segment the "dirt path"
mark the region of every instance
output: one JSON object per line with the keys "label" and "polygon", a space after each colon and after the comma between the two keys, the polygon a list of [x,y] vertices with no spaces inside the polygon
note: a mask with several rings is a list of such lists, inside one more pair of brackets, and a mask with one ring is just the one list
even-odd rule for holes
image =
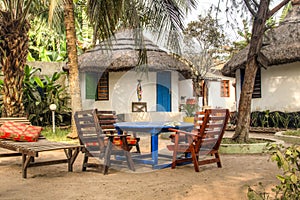
{"label": "dirt path", "polygon": [[[264,184],[269,191],[271,187],[278,183],[275,175],[280,174],[274,162],[268,161],[269,155],[222,155],[223,168],[217,168],[215,164],[203,166],[200,173],[195,173],[192,165],[181,166],[174,170],[169,168],[155,171],[139,168],[136,172],[132,173],[125,168],[120,171],[113,169],[109,170],[109,175],[105,176],[98,172],[90,170],[87,172],[81,172],[82,153],[74,164],[74,172],[67,172],[67,168],[66,164],[31,168],[28,169],[28,179],[21,179],[21,173],[20,158],[4,158],[0,160],[0,199],[64,199],[91,200],[108,199],[112,200],[116,199],[133,199],[137,200],[170,199],[204,200],[221,199],[246,199],[247,185],[253,186],[260,182]],[[53,156],[57,157],[64,156],[62,152],[51,152],[41,156],[41,159],[46,159]]]}

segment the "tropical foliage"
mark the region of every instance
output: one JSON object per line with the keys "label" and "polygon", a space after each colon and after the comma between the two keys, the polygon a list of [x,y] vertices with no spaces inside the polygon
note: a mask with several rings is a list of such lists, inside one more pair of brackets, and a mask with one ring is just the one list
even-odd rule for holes
{"label": "tropical foliage", "polygon": [[52,121],[52,114],[49,108],[50,104],[54,104],[58,107],[55,112],[55,120],[57,124],[70,124],[70,115],[71,109],[68,107],[70,98],[68,95],[67,90],[63,85],[65,84],[61,82],[65,79],[62,77],[67,75],[63,72],[56,72],[50,77],[46,75],[41,78],[35,74],[41,69],[33,69],[32,67],[26,66],[24,70],[25,74],[24,83],[24,96],[23,101],[28,118],[33,124],[42,126],[51,125]]}
{"label": "tropical foliage", "polygon": [[[52,114],[49,108],[50,104],[54,104],[58,107],[55,112],[55,122],[59,125],[70,125],[70,115],[71,109],[68,107],[70,98],[62,82],[65,79],[62,77],[67,75],[63,72],[55,72],[51,77],[47,76],[39,77],[38,74],[41,70],[39,67],[35,69],[31,67],[26,65],[24,69],[24,77],[23,86],[24,90],[23,101],[26,115],[32,124],[42,126],[52,125]],[[0,105],[2,108],[3,104],[0,100]],[[1,81],[0,83],[0,87],[2,87]]]}
{"label": "tropical foliage", "polygon": [[67,56],[66,47],[66,43],[64,34],[60,34],[56,31],[52,29],[46,21],[46,20],[36,17],[31,22],[31,28],[28,34],[29,34],[29,50],[28,61],[63,61],[65,60]]}
{"label": "tropical foliage", "polygon": [[[56,15],[50,20],[48,15],[40,15],[36,16],[30,21],[31,27],[29,31],[29,51],[28,60],[31,61],[58,61],[58,62],[67,60],[66,40],[66,35],[65,28],[60,24],[63,24],[63,19],[61,9],[56,8]],[[77,44],[79,54],[83,53],[86,49],[90,47],[92,43],[93,30],[91,26],[87,17],[86,10],[86,1],[84,0],[74,1],[74,9],[77,40],[78,46]]]}
{"label": "tropical foliage", "polygon": [[[300,127],[300,112],[290,112],[272,111],[267,110],[263,111],[257,111],[251,112],[250,121],[250,126],[253,127],[260,127],[265,128],[265,127],[269,128],[269,127],[273,128],[290,129],[299,129]],[[237,113],[232,113],[230,117],[230,124],[235,125],[236,125],[237,115]]]}
{"label": "tropical foliage", "polygon": [[[299,199],[300,197],[300,145],[294,145],[286,147],[282,145],[271,144],[267,147],[271,155],[271,160],[277,163],[278,168],[282,170],[282,174],[276,176],[280,183],[274,188],[271,189],[275,194],[274,200],[290,200]],[[259,191],[258,190],[254,190],[250,187],[247,195],[249,200],[264,200],[271,199],[269,194],[265,192],[265,189],[262,186]],[[263,185],[260,183],[261,186]]]}

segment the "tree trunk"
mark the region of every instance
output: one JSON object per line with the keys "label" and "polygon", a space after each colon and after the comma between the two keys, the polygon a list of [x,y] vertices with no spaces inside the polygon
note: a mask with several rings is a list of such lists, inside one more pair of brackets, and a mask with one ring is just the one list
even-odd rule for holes
{"label": "tree trunk", "polygon": [[258,66],[257,59],[260,51],[265,30],[265,25],[267,18],[268,11],[270,0],[261,0],[260,3],[259,8],[254,20],[252,31],[252,36],[250,42],[250,46],[246,66],[244,80],[239,103],[238,116],[237,125],[232,139],[240,142],[244,142],[248,140],[249,136],[250,123],[251,107],[251,103],[254,84],[256,74]]}
{"label": "tree trunk", "polygon": [[208,87],[207,82],[205,79],[203,82],[203,107],[207,107],[208,105]]}
{"label": "tree trunk", "polygon": [[28,43],[29,39],[27,34],[31,25],[25,20],[21,17],[17,19],[12,19],[9,12],[3,13],[2,12],[3,16],[0,20],[0,63],[4,75],[3,96],[2,117],[25,117],[25,112],[22,97],[23,99],[23,87],[24,71],[24,67],[26,63],[28,51]]}
{"label": "tree trunk", "polygon": [[68,53],[68,63],[69,73],[69,86],[71,99],[72,117],[71,128],[72,126],[71,132],[68,136],[68,137],[73,138],[79,137],[78,136],[74,120],[74,115],[76,111],[82,110],[81,98],[79,82],[78,60],[77,53],[77,47],[76,40],[77,42],[75,26],[74,12],[73,1],[71,0],[65,0],[64,3],[64,19],[66,30],[67,49]]}

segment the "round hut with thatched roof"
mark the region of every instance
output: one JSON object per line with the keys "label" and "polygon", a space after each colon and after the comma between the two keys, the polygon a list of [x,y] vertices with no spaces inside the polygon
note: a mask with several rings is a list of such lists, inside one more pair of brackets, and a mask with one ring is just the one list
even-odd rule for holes
{"label": "round hut with thatched roof", "polygon": [[178,112],[179,105],[181,96],[193,96],[192,82],[190,78],[191,74],[190,66],[164,51],[144,36],[144,48],[147,52],[147,66],[138,68],[147,69],[147,72],[136,71],[139,61],[139,53],[143,48],[137,45],[133,36],[133,31],[125,30],[119,32],[110,40],[105,41],[90,50],[79,56],[79,69],[82,95],[83,109],[97,108],[103,110],[114,110],[118,113],[129,113],[133,111],[165,111]]}
{"label": "round hut with thatched roof", "polygon": [[[259,67],[255,82],[255,84],[252,99],[252,111],[266,111],[264,110],[289,112],[300,111],[300,92],[299,88],[300,82],[300,0],[294,0],[292,3],[292,8],[282,22],[275,28],[267,31],[266,35],[264,37],[263,44],[258,59]],[[245,67],[249,46],[248,46],[234,56],[227,62],[222,70],[223,75],[237,78],[236,79],[236,91],[237,99],[238,101],[241,91],[241,87],[245,73]]]}

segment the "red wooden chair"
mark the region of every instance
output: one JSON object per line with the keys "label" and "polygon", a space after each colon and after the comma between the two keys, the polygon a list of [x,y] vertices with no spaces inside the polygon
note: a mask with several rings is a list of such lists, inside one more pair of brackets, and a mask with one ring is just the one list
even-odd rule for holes
{"label": "red wooden chair", "polygon": [[[182,163],[193,162],[194,166],[196,172],[199,172],[199,165],[214,163],[216,162],[218,167],[222,167],[219,153],[219,149],[225,130],[228,121],[229,115],[229,109],[206,109],[204,115],[195,115],[195,129],[191,132],[185,132],[180,130],[174,129],[169,130],[176,132],[174,140],[174,144],[167,145],[168,150],[173,151],[172,169],[174,169],[178,164]],[[187,141],[183,142],[179,140],[181,134],[186,135],[187,137]],[[178,153],[183,153],[185,156],[178,156]],[[208,155],[213,156],[209,158],[204,157]],[[202,160],[202,155],[204,158]]]}

